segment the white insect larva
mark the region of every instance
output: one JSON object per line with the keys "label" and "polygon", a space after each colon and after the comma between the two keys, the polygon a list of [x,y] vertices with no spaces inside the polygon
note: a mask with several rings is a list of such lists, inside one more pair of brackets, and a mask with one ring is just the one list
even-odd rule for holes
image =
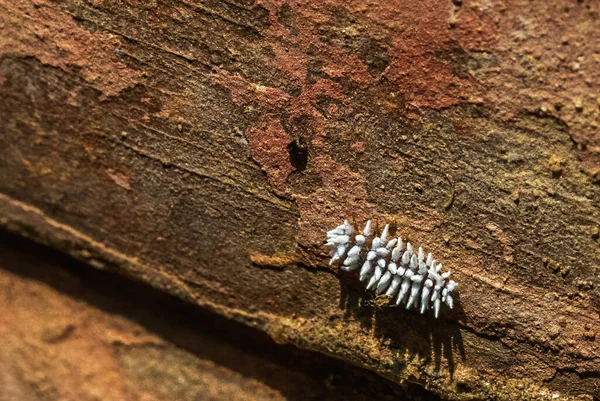
{"label": "white insect larva", "polygon": [[359,267],[360,255],[362,248],[366,241],[366,236],[358,234],[355,238],[355,244],[348,253],[346,258],[343,263],[342,268],[347,271],[352,271]]}
{"label": "white insect larva", "polygon": [[[378,295],[385,291],[393,280],[393,276],[395,276],[397,272],[397,267],[396,263],[400,257],[402,249],[402,239],[398,238],[396,241],[396,247],[392,251],[391,260],[387,267],[387,270],[377,285],[376,294]],[[399,283],[397,283],[394,288],[394,292]],[[392,242],[388,243],[388,248]]]}
{"label": "white insect larva", "polygon": [[405,269],[405,270],[402,281],[400,291],[397,298],[396,303],[398,305],[399,305],[405,301],[406,297],[407,294],[408,296],[408,290],[410,289],[412,281],[411,279],[414,274],[412,270],[408,269]]}
{"label": "white insect larva", "polygon": [[428,307],[430,300],[429,298],[430,294],[432,285],[433,287],[433,283],[430,279],[426,279],[422,292],[421,297],[421,314],[423,314]]}
{"label": "white insect larva", "polygon": [[[416,300],[417,302],[417,297],[419,290],[421,286],[421,281],[423,280],[423,276],[417,273],[418,274],[413,274],[410,278],[412,282],[410,296],[408,301],[406,305],[406,309],[409,309],[413,304],[417,305]],[[416,254],[411,257],[411,265],[410,263],[411,270],[413,273],[418,265]]]}
{"label": "white insect larva", "polygon": [[372,242],[371,250],[367,254],[366,259],[361,269],[359,279],[360,277],[360,281],[365,281],[373,272],[373,267],[374,269],[373,263],[377,256],[377,249],[380,249],[381,240],[379,237],[375,237]]}
{"label": "white insect larva", "polygon": [[377,295],[382,294],[395,300],[396,305],[405,305],[406,309],[414,307],[419,308],[421,315],[428,309],[433,309],[434,316],[438,318],[441,304],[445,303],[448,307],[453,308],[453,298],[451,293],[458,285],[455,281],[449,280],[450,272],[439,273],[443,264],[437,263],[430,252],[426,258],[422,247],[418,247],[416,254],[411,243],[406,243],[406,250],[402,238],[395,238],[388,241],[389,229],[389,224],[385,226],[380,236],[370,239],[372,234],[372,225],[369,219],[364,228],[362,234],[355,234],[353,241],[354,228],[346,221],[341,225],[328,232],[326,246],[332,247],[330,253],[331,257],[330,264],[342,260],[341,268],[346,271],[353,271],[362,266],[359,273],[360,281],[367,281],[367,290],[374,290]]}
{"label": "white insect larva", "polygon": [[[392,274],[392,279],[391,283],[387,289],[385,295],[391,298],[393,298],[396,294],[402,281],[402,275],[398,274]],[[404,269],[399,267],[398,271],[402,270],[404,273]]]}
{"label": "white insect larva", "polygon": [[[393,239],[389,241],[385,247],[381,247],[376,250],[377,262],[374,273],[371,277],[367,286],[367,290],[374,289],[382,278],[384,272],[388,263],[387,260],[392,248],[396,245],[397,239]],[[387,224],[381,236],[382,244],[383,246],[383,242],[387,237],[389,227]]]}
{"label": "white insect larva", "polygon": [[339,260],[343,257],[346,252],[347,248],[349,244],[350,238],[353,232],[353,228],[346,219],[343,224],[328,232],[327,233],[327,241],[326,245],[333,248],[330,253],[332,257],[329,263],[330,265],[335,262]]}

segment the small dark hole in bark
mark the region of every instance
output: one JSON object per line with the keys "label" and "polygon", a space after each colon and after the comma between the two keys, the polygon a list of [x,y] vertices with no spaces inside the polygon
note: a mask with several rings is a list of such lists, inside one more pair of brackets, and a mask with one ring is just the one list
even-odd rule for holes
{"label": "small dark hole in bark", "polygon": [[303,137],[299,137],[288,144],[287,147],[289,154],[290,162],[297,170],[302,171],[306,169],[308,161],[308,148],[306,142]]}
{"label": "small dark hole in bark", "polygon": [[462,393],[467,393],[471,392],[471,388],[467,384],[461,383],[457,383],[457,392]]}

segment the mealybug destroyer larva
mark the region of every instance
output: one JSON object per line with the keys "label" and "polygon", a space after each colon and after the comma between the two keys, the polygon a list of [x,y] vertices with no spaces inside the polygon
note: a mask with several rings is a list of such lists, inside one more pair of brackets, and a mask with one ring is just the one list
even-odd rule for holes
{"label": "mealybug destroyer larva", "polygon": [[442,302],[453,309],[453,299],[451,293],[458,285],[454,280],[448,280],[450,272],[440,273],[442,265],[434,260],[430,252],[426,259],[422,247],[416,253],[409,242],[405,245],[400,237],[388,240],[389,224],[387,224],[380,235],[370,239],[373,233],[370,219],[366,224],[362,234],[356,234],[353,241],[354,228],[346,221],[341,225],[328,232],[326,245],[332,248],[330,253],[332,257],[329,265],[342,260],[342,269],[346,271],[354,271],[360,268],[359,275],[360,280],[367,283],[366,290],[374,290],[377,295],[384,294],[394,300],[397,305],[405,305],[407,309],[420,306],[420,312],[424,313],[428,309],[432,308],[437,319]]}

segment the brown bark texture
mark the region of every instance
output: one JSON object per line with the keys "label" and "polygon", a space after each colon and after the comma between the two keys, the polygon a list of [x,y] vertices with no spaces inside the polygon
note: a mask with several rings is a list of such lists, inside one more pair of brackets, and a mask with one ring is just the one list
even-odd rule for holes
{"label": "brown bark texture", "polygon": [[[265,332],[276,341],[322,353],[370,370],[402,386],[416,386],[447,400],[600,399],[600,3],[593,0],[409,0],[405,1],[321,0],[285,1],[267,0],[0,0],[0,226],[64,251],[94,267],[120,272],[203,308]],[[459,284],[455,309],[444,309],[439,320],[379,303],[354,276],[327,264],[324,234],[346,218],[361,226],[367,218],[393,223],[395,233],[437,256]]]}
{"label": "brown bark texture", "polygon": [[313,400],[336,401],[404,400],[406,393],[432,396],[415,385],[407,388],[382,379],[374,373],[313,352],[276,344],[263,332],[197,308],[151,288],[116,275],[76,263],[61,254],[0,233],[0,333],[2,340],[0,359],[0,401],[27,401],[40,400],[85,401],[89,400],[116,401],[254,401]]}

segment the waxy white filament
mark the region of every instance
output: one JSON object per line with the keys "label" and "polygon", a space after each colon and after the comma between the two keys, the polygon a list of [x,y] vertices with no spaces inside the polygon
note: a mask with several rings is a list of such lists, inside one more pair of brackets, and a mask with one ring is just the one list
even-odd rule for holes
{"label": "waxy white filament", "polygon": [[401,238],[394,238],[388,241],[389,229],[388,223],[380,235],[371,239],[373,233],[370,219],[366,224],[362,234],[355,235],[352,242],[352,236],[355,230],[347,221],[327,233],[327,246],[331,247],[331,264],[342,260],[342,269],[346,271],[354,271],[360,267],[359,276],[360,280],[367,283],[366,288],[394,299],[397,305],[405,305],[407,309],[415,306],[422,313],[429,309],[433,309],[435,317],[439,316],[440,307],[443,302],[449,307],[453,309],[453,299],[451,293],[458,285],[454,280],[447,280],[451,272],[439,273],[443,265],[434,260],[430,252],[426,259],[423,250],[420,246],[416,254],[410,242],[405,245]]}

